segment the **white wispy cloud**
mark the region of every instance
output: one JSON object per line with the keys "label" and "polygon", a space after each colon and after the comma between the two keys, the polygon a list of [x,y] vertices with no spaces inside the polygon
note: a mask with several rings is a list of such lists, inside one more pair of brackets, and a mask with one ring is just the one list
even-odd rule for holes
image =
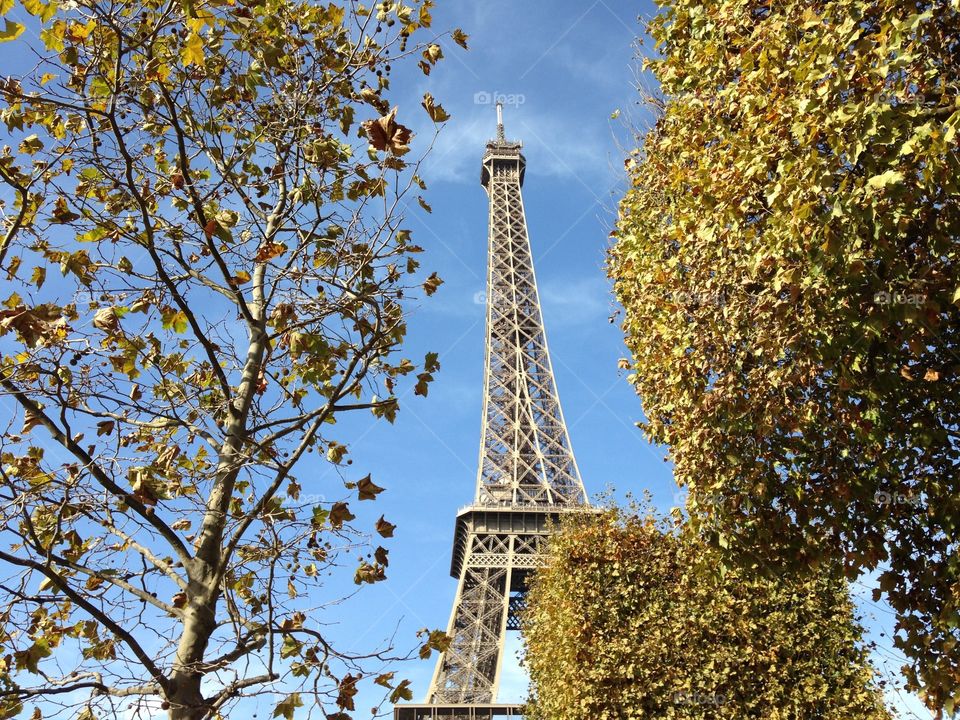
{"label": "white wispy cloud", "polygon": [[612,311],[611,296],[608,282],[599,271],[573,279],[554,279],[541,283],[540,292],[541,302],[548,328],[603,323]]}

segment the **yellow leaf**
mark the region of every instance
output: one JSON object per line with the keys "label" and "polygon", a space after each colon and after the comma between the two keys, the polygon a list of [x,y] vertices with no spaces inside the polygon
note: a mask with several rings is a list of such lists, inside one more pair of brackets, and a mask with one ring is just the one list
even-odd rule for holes
{"label": "yellow leaf", "polygon": [[0,42],[4,42],[14,40],[22,34],[25,28],[20,24],[7,19],[5,22],[5,28],[0,33]]}
{"label": "yellow leaf", "polygon": [[181,56],[185,66],[193,64],[198,65],[202,65],[204,58],[203,47],[203,43],[202,39],[198,33],[192,32],[185,43],[183,52]]}
{"label": "yellow leaf", "polygon": [[56,22],[40,31],[40,38],[48,50],[62,52],[64,48],[64,38],[68,24],[61,20]]}
{"label": "yellow leaf", "polygon": [[22,0],[22,5],[27,12],[34,16],[38,16],[45,6],[40,0]]}
{"label": "yellow leaf", "polygon": [[46,22],[50,20],[56,12],[57,7],[55,1],[45,4],[39,0],[21,0],[25,10],[32,15],[40,18],[42,22]]}
{"label": "yellow leaf", "polygon": [[435,65],[443,56],[442,50],[440,46],[434,43],[429,45],[422,53],[423,58],[431,65]]}
{"label": "yellow leaf", "polygon": [[67,34],[71,40],[78,42],[86,39],[96,27],[96,22],[92,20],[84,25],[76,21],[68,27]]}
{"label": "yellow leaf", "polygon": [[429,28],[432,22],[432,17],[429,11],[429,5],[421,6],[419,13],[419,25],[425,28]]}

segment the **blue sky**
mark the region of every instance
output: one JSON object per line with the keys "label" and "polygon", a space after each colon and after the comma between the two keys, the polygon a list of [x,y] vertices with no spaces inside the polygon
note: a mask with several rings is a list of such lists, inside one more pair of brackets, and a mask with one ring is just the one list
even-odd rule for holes
{"label": "blue sky", "polygon": [[[448,569],[456,510],[474,499],[480,433],[484,342],[487,198],[479,182],[481,154],[495,131],[494,95],[503,97],[506,136],[522,141],[527,162],[524,197],[548,340],[562,405],[584,482],[591,495],[614,484],[619,492],[649,490],[662,508],[675,504],[676,489],[662,450],[648,445],[634,424],[640,417],[640,404],[616,362],[626,354],[618,324],[608,321],[615,310],[604,270],[604,256],[623,183],[623,155],[631,139],[623,121],[634,101],[636,14],[653,12],[651,4],[553,2],[442,2],[434,13],[434,28],[460,26],[470,36],[468,53],[444,42],[445,58],[427,78],[417,73],[397,77],[391,100],[400,106],[398,119],[415,127],[422,148],[433,134],[418,101],[429,90],[452,115],[424,167],[432,215],[411,207],[409,225],[425,250],[424,268],[437,270],[445,282],[434,297],[424,301],[411,318],[409,352],[439,351],[442,368],[426,399],[405,398],[395,427],[370,424],[351,440],[354,471],[373,471],[375,481],[389,489],[366,512],[385,510],[398,527],[392,546],[388,581],[367,589],[349,603],[347,626],[362,618],[356,646],[396,633],[398,644],[418,627],[446,627],[457,586]],[[436,659],[408,664],[399,674],[413,679],[415,701],[423,701]],[[507,662],[500,701],[524,700],[527,681],[514,662]],[[360,714],[372,703],[357,702]],[[621,119],[610,118],[620,108]]]}
{"label": "blue sky", "polygon": [[[425,251],[423,267],[437,271],[445,282],[435,296],[422,302],[411,317],[407,354],[416,359],[428,351],[439,352],[442,368],[425,399],[407,395],[393,427],[364,414],[342,418],[339,435],[351,445],[351,480],[370,472],[375,482],[387,489],[375,503],[352,503],[360,527],[369,527],[382,512],[398,526],[395,538],[383,543],[390,551],[389,581],[369,587],[328,611],[329,635],[343,649],[359,653],[374,649],[392,636],[398,648],[413,648],[417,628],[446,628],[457,584],[448,573],[455,511],[473,500],[479,449],[483,369],[487,198],[479,183],[480,157],[495,128],[493,96],[503,96],[507,136],[523,141],[527,164],[524,198],[551,355],[566,420],[585,485],[592,496],[614,486],[617,496],[648,491],[661,509],[683,504],[661,450],[646,443],[634,423],[642,417],[639,402],[616,363],[626,355],[618,322],[603,264],[617,201],[623,190],[623,157],[633,142],[628,123],[644,124],[634,84],[649,81],[638,73],[634,40],[640,28],[636,18],[656,12],[650,2],[547,0],[463,2],[443,2],[434,12],[435,29],[459,26],[470,36],[468,53],[444,41],[445,58],[428,77],[396,67],[392,99],[400,108],[398,119],[418,131],[413,150],[424,151],[434,132],[418,103],[427,90],[452,114],[423,168],[432,215],[414,205],[408,209],[408,225]],[[299,470],[303,492],[337,500],[347,495],[335,470],[318,461]],[[872,637],[884,647],[877,658],[891,668],[900,666],[888,641],[889,609],[863,602]],[[526,692],[526,679],[513,658],[519,643],[511,639],[500,701],[522,701]],[[397,668],[399,676],[412,678],[415,701],[423,701],[436,657]],[[331,600],[354,590],[351,566],[328,588]],[[356,699],[359,718],[380,698],[367,682]],[[918,708],[917,703],[891,696],[902,707]],[[854,588],[869,597],[864,584]]]}
{"label": "blue sky", "polygon": [[[503,96],[506,136],[523,141],[527,165],[524,199],[553,366],[574,449],[588,493],[594,495],[614,486],[617,497],[648,491],[662,510],[683,503],[661,449],[648,444],[634,424],[641,416],[640,404],[616,363],[626,352],[617,322],[608,322],[615,309],[604,269],[604,256],[624,181],[623,158],[632,141],[629,125],[643,126],[647,116],[637,104],[636,83],[652,83],[637,67],[638,18],[657,12],[652,2],[492,1],[441,3],[434,15],[435,28],[461,26],[470,37],[469,53],[444,42],[446,58],[429,76],[400,76],[392,97],[400,106],[400,119],[417,127],[422,144],[432,133],[409,108],[428,90],[452,113],[424,167],[433,214],[410,210],[410,226],[425,249],[424,266],[439,271],[446,284],[411,317],[410,350],[438,350],[443,367],[426,400],[415,398],[403,403],[396,427],[369,426],[352,439],[354,461],[389,489],[368,513],[386,508],[399,527],[392,547],[388,581],[364,591],[350,603],[342,624],[356,647],[393,635],[400,645],[416,628],[446,626],[457,586],[448,573],[455,512],[473,499],[479,443],[483,365],[487,198],[479,183],[480,157],[496,126],[492,96]],[[871,639],[881,645],[874,657],[889,679],[901,663],[889,642],[890,610],[870,602],[869,581],[854,585]],[[499,701],[523,701],[527,679],[515,660],[520,641],[511,637]],[[414,701],[423,702],[436,659],[408,664],[399,674],[413,679]],[[930,718],[915,699],[892,690],[887,697],[906,717]],[[356,707],[361,715],[376,697],[362,690]]]}

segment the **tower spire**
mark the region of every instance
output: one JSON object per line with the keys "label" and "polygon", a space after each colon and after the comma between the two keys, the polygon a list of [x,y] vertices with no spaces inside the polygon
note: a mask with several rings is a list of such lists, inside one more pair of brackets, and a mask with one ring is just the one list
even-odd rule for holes
{"label": "tower spire", "polygon": [[562,513],[589,506],[560,406],[547,346],[521,192],[525,165],[520,143],[504,139],[501,103],[497,102],[497,138],[487,143],[482,163],[481,183],[489,196],[486,340],[486,359],[480,455],[474,503],[457,513],[450,574],[460,581],[447,633],[453,639],[438,661],[425,705],[403,705],[395,707],[395,720],[422,720],[426,718],[484,718],[519,715],[521,706],[494,705],[501,673],[506,631],[518,629],[530,574],[545,563],[545,542]]}

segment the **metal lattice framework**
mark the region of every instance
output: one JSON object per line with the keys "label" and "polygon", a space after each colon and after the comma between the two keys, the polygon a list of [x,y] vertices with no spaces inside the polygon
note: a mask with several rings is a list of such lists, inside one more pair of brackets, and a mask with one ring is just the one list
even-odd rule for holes
{"label": "metal lattice framework", "polygon": [[489,232],[487,294],[487,333],[482,440],[474,504],[458,512],[451,574],[460,580],[448,630],[454,641],[438,661],[425,706],[407,706],[405,712],[422,712],[422,717],[432,717],[438,706],[445,706],[443,717],[478,717],[477,712],[492,712],[498,689],[506,630],[518,628],[518,613],[523,607],[529,573],[544,563],[544,542],[560,512],[587,506],[586,494],[574,457],[559,402],[546,341],[521,194],[525,165],[520,143],[505,140],[499,105],[497,138],[488,143],[483,159],[481,181],[489,196]]}
{"label": "metal lattice framework", "polygon": [[524,161],[518,144],[499,141],[489,144],[484,159],[484,184],[489,195],[489,247],[487,313],[487,341],[483,425],[476,502],[534,506],[582,504],[585,499],[584,488],[575,462],[557,394],[546,341],[521,194]]}

